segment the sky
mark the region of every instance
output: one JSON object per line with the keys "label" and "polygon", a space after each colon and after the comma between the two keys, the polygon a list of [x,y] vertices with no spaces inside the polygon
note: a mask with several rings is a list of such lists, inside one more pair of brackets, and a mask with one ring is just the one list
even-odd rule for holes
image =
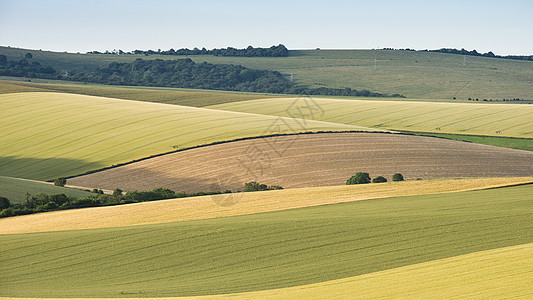
{"label": "sky", "polygon": [[419,49],[462,48],[484,52],[492,51],[499,55],[533,55],[533,0],[481,1],[458,0],[394,1],[390,0],[364,1],[351,1],[331,0],[327,1],[253,0],[204,0],[200,1],[126,0],[0,0],[0,46],[57,51],[80,52],[120,49],[125,51],[155,49],[204,48],[208,49],[230,47],[243,48],[248,46],[261,47],[283,44],[290,49],[358,49],[403,48]]}

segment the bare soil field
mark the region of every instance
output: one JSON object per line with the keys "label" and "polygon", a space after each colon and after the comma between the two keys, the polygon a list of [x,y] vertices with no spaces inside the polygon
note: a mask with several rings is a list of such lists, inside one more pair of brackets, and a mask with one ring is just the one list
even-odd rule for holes
{"label": "bare soil field", "polygon": [[391,181],[392,173],[401,172],[407,180],[420,178],[425,179],[479,177],[533,176],[533,152],[429,137],[378,133],[323,133],[314,134],[272,137],[232,142],[182,151],[95,173],[68,179],[69,184],[94,188],[110,189],[119,188],[126,191],[137,190],[147,190],[159,187],[169,188],[175,191],[191,192],[242,189],[245,182],[256,181],[270,185],[279,185],[285,188],[343,185],[348,178],[357,172],[368,172],[372,178],[381,175]]}

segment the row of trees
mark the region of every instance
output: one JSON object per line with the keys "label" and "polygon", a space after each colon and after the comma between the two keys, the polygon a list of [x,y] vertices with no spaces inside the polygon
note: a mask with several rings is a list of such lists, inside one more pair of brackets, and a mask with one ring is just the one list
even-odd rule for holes
{"label": "row of trees", "polygon": [[39,62],[33,61],[30,62],[28,59],[24,59],[17,61],[12,60],[8,60],[6,56],[0,54],[0,75],[5,76],[25,77],[34,78],[54,78],[57,74],[56,70],[49,66],[42,66]]}
{"label": "row of trees", "polygon": [[[361,184],[366,184],[371,182],[374,183],[380,183],[387,182],[386,178],[382,176],[378,176],[373,179],[369,176],[369,173],[365,172],[357,172],[356,174],[351,177],[347,180],[346,185]],[[403,181],[404,179],[403,175],[400,173],[395,173],[392,177],[392,181]]]}
{"label": "row of trees", "polygon": [[[512,55],[504,56],[496,55],[491,51],[484,53],[477,52],[477,50],[470,51],[463,48],[459,50],[454,48],[440,48],[442,49],[430,50],[419,50],[421,52],[435,52],[452,54],[456,54],[472,56],[477,56],[495,58],[500,58],[518,60],[522,60],[533,61],[533,55],[525,56]],[[413,51],[417,51],[417,50],[408,48],[404,49],[384,48],[382,50],[394,50]]]}
{"label": "row of trees", "polygon": [[272,46],[268,48],[256,48],[249,46],[243,49],[237,49],[232,47],[208,50],[205,48],[200,49],[196,48],[191,49],[183,48],[177,50],[171,49],[164,51],[160,49],[156,51],[152,50],[136,50],[129,52],[125,52],[122,50],[104,51],[106,52],[92,51],[87,54],[105,54],[128,55],[134,54],[139,55],[179,55],[183,56],[188,55],[205,55],[224,56],[247,57],[286,57],[290,54],[288,50],[284,45],[280,44],[277,46]]}
{"label": "row of trees", "polygon": [[398,94],[389,95],[363,90],[357,90],[349,88],[338,89],[322,87],[316,88],[310,88],[296,85],[277,71],[259,70],[251,69],[238,65],[202,63],[196,63],[191,58],[172,60],[149,60],[137,59],[131,63],[110,63],[106,68],[100,68],[93,72],[89,72],[74,74],[65,79],[115,85],[131,85],[154,86],[188,88],[270,93],[319,95],[354,96],[381,97],[404,97]]}

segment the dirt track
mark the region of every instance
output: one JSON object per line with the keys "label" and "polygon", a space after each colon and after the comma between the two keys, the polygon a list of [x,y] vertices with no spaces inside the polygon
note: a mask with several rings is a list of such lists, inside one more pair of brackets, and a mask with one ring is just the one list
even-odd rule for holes
{"label": "dirt track", "polygon": [[325,133],[317,134],[275,137],[234,142],[193,149],[158,157],[100,172],[74,178],[68,180],[68,184],[106,189],[120,188],[126,191],[135,190],[145,190],[161,187],[169,188],[175,191],[206,191],[232,189],[242,189],[244,183],[254,180],[270,185],[280,185],[285,188],[323,186],[344,184],[349,177],[359,171],[369,172],[371,177],[381,175],[390,180],[393,173],[400,172],[407,179],[421,178],[425,179],[467,177],[533,176],[533,152],[427,137],[391,134],[371,133]]}

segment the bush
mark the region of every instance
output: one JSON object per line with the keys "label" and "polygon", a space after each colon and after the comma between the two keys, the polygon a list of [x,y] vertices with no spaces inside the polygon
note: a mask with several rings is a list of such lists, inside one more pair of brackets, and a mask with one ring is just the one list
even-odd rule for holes
{"label": "bush", "polygon": [[63,185],[64,187],[67,181],[65,178],[59,177],[61,178],[58,178],[54,179],[54,185],[63,187]]}
{"label": "bush", "polygon": [[381,176],[378,176],[372,180],[372,183],[382,183],[387,182],[387,179],[385,177]]}
{"label": "bush", "polygon": [[113,195],[114,197],[118,197],[122,196],[123,192],[121,189],[117,188],[113,191]]}
{"label": "bush", "polygon": [[364,184],[372,182],[371,181],[371,177],[370,179],[369,173],[363,172],[357,172],[355,175],[348,179],[346,183],[347,185],[358,184]]}
{"label": "bush", "polygon": [[6,198],[4,197],[0,197],[0,211],[4,209],[6,209],[10,207],[11,205],[10,201]]}
{"label": "bush", "polygon": [[404,181],[404,178],[402,174],[400,173],[395,173],[392,177],[392,181]]}
{"label": "bush", "polygon": [[250,182],[246,183],[245,184],[243,192],[259,191],[263,191],[267,190],[268,186],[264,184],[261,184],[255,181]]}

